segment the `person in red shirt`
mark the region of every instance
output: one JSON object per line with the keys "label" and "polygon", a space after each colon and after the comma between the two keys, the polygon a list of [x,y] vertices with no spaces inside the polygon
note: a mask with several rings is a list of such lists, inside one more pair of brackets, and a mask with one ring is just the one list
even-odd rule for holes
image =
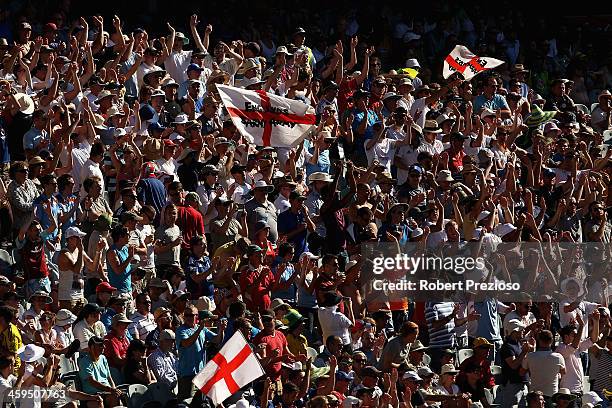
{"label": "person in red shirt", "polygon": [[265,254],[265,250],[256,245],[249,245],[247,252],[249,264],[242,269],[240,277],[240,288],[248,308],[253,311],[261,311],[270,308],[271,304],[270,292],[274,288],[276,281],[274,275],[269,267],[263,265],[263,261]]}
{"label": "person in red shirt", "polygon": [[198,204],[194,200],[193,195],[187,194],[187,196],[184,200],[182,197],[183,190],[182,185],[170,185],[168,191],[168,195],[176,199],[177,210],[178,214],[176,222],[180,229],[181,229],[183,240],[181,247],[183,251],[181,255],[185,254],[185,258],[189,255],[191,246],[191,239],[195,236],[203,236],[205,232],[204,229],[203,215],[190,204]]}
{"label": "person in red shirt", "polygon": [[133,322],[128,319],[124,313],[119,313],[113,316],[111,324],[111,331],[104,337],[104,354],[106,357],[111,368],[111,373],[116,381],[121,378],[117,378],[126,362],[126,354],[130,343],[126,336],[127,327]]}
{"label": "person in red shirt", "polygon": [[491,362],[489,358],[490,349],[494,347],[494,344],[482,337],[478,337],[474,341],[473,345],[474,355],[468,358],[462,362],[459,368],[460,373],[457,378],[457,383],[467,381],[465,377],[466,375],[466,367],[470,367],[476,365],[480,367],[480,383],[486,388],[492,388],[495,384],[495,379],[491,372]]}
{"label": "person in red shirt", "polygon": [[450,135],[450,148],[447,149],[442,153],[448,155],[448,170],[454,175],[458,175],[463,168],[463,159],[466,155],[464,148],[464,141],[469,138],[460,133],[457,132]]}
{"label": "person in red shirt", "polygon": [[281,376],[282,363],[293,363],[296,359],[289,349],[286,338],[282,332],[276,330],[274,316],[266,313],[261,315],[261,320],[263,325],[263,329],[254,339],[254,344],[262,351],[264,356],[261,360],[262,365],[272,381],[279,381]]}
{"label": "person in red shirt", "polygon": [[362,84],[368,76],[369,72],[369,64],[370,56],[374,51],[373,47],[366,49],[364,55],[364,61],[362,71],[357,75],[354,74],[343,79],[339,84],[339,91],[337,99],[340,118],[342,118],[346,110],[352,108],[352,106],[349,102],[349,100],[352,96],[354,91],[360,88]]}

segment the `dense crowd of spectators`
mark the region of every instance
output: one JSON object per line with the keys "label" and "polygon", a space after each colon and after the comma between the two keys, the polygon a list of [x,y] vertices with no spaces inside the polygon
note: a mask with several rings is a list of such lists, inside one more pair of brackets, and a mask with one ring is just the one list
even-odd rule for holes
{"label": "dense crowd of spectators", "polygon": [[[0,270],[0,387],[3,401],[11,401],[10,389],[65,390],[62,400],[21,399],[19,406],[207,406],[210,402],[191,382],[233,333],[240,331],[255,350],[266,375],[232,396],[224,405],[266,407],[548,407],[607,408],[612,389],[611,275],[612,57],[596,41],[607,36],[607,28],[594,24],[581,31],[567,23],[536,19],[537,36],[518,10],[489,19],[480,9],[435,2],[435,12],[422,17],[392,6],[317,12],[270,10],[267,18],[237,10],[234,19],[215,13],[165,23],[165,17],[144,7],[141,14],[76,16],[69,1],[56,7],[15,4],[0,10]],[[476,280],[521,282],[523,290],[500,299],[492,292],[450,300],[381,299],[370,296],[372,277],[363,247],[383,243],[453,256],[473,242],[477,255],[506,245],[484,268],[468,272]],[[216,84],[269,92],[310,105],[318,121],[296,148],[253,145],[249,136],[239,132],[220,99]],[[457,43],[479,55],[503,59],[506,64],[468,80],[441,77],[443,60]]]}

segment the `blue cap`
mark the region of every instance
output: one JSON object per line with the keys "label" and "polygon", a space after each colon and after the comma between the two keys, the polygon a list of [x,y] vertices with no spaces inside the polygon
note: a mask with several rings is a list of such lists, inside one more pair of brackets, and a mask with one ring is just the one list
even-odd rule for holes
{"label": "blue cap", "polygon": [[554,177],[556,174],[557,173],[553,170],[549,168],[543,168],[543,175],[547,177]]}
{"label": "blue cap", "polygon": [[155,123],[151,123],[148,127],[148,131],[149,133],[153,131],[159,131],[161,132],[165,130],[166,128],[158,123],[159,122],[153,122]]}
{"label": "blue cap", "polygon": [[423,174],[423,168],[421,166],[417,165],[411,165],[409,168],[409,173],[412,172],[416,172],[420,174]]}
{"label": "blue cap", "polygon": [[205,69],[196,64],[193,63],[188,66],[187,71],[188,72],[195,70],[196,70],[200,72],[204,70]]}
{"label": "blue cap", "polygon": [[141,121],[150,120],[155,116],[156,112],[154,108],[150,105],[146,104],[145,105],[141,105],[139,112],[140,116]]}
{"label": "blue cap", "polygon": [[353,381],[354,377],[352,374],[347,373],[343,371],[338,371],[336,374],[336,380],[339,381],[346,381],[348,382]]}

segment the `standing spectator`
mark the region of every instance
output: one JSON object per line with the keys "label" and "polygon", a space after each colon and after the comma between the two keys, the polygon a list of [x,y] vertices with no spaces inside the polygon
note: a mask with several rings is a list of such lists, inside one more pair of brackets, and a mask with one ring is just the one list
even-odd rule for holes
{"label": "standing spectator", "polygon": [[530,391],[541,391],[549,404],[553,395],[559,391],[559,379],[566,373],[566,369],[564,359],[562,355],[552,351],[553,338],[551,332],[547,330],[543,330],[537,334],[537,349],[526,356],[522,363],[521,375],[528,372],[530,375]]}
{"label": "standing spectator", "polygon": [[503,386],[503,396],[501,400],[503,407],[511,407],[524,402],[527,394],[527,386],[529,383],[529,374],[521,372],[522,363],[527,355],[535,350],[531,344],[523,339],[525,325],[519,320],[515,319],[508,322],[508,333],[500,350],[502,373],[505,379]]}
{"label": "standing spectator", "polygon": [[196,307],[192,306],[188,306],[184,312],[185,323],[177,328],[176,333],[176,344],[178,351],[178,366],[177,370],[178,380],[178,398],[191,398],[196,391],[192,381],[196,374],[200,372],[207,360],[206,355],[207,342],[214,342],[216,345],[222,343],[224,336],[224,331],[227,324],[225,320],[221,321],[218,334],[216,334],[205,327],[205,319],[198,321],[198,311]]}
{"label": "standing spectator", "polygon": [[6,194],[12,209],[13,219],[12,227],[14,235],[26,224],[28,224],[32,213],[33,204],[35,199],[38,195],[38,191],[34,182],[28,178],[28,167],[26,162],[14,162],[11,166],[9,174],[12,181],[9,183]]}

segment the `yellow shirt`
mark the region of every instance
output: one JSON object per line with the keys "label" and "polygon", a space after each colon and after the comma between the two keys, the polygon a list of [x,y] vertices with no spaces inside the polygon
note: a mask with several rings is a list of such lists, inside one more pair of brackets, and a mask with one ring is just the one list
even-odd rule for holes
{"label": "yellow shirt", "polygon": [[307,340],[304,335],[295,336],[290,333],[285,336],[287,341],[289,350],[296,356],[302,354],[307,356],[307,350],[308,344]]}
{"label": "yellow shirt", "polygon": [[13,324],[9,322],[9,326],[0,334],[0,349],[3,353],[7,354],[11,354],[15,356],[14,373],[16,376],[21,363],[19,356],[18,358],[17,352],[23,345],[21,334],[18,328]]}

